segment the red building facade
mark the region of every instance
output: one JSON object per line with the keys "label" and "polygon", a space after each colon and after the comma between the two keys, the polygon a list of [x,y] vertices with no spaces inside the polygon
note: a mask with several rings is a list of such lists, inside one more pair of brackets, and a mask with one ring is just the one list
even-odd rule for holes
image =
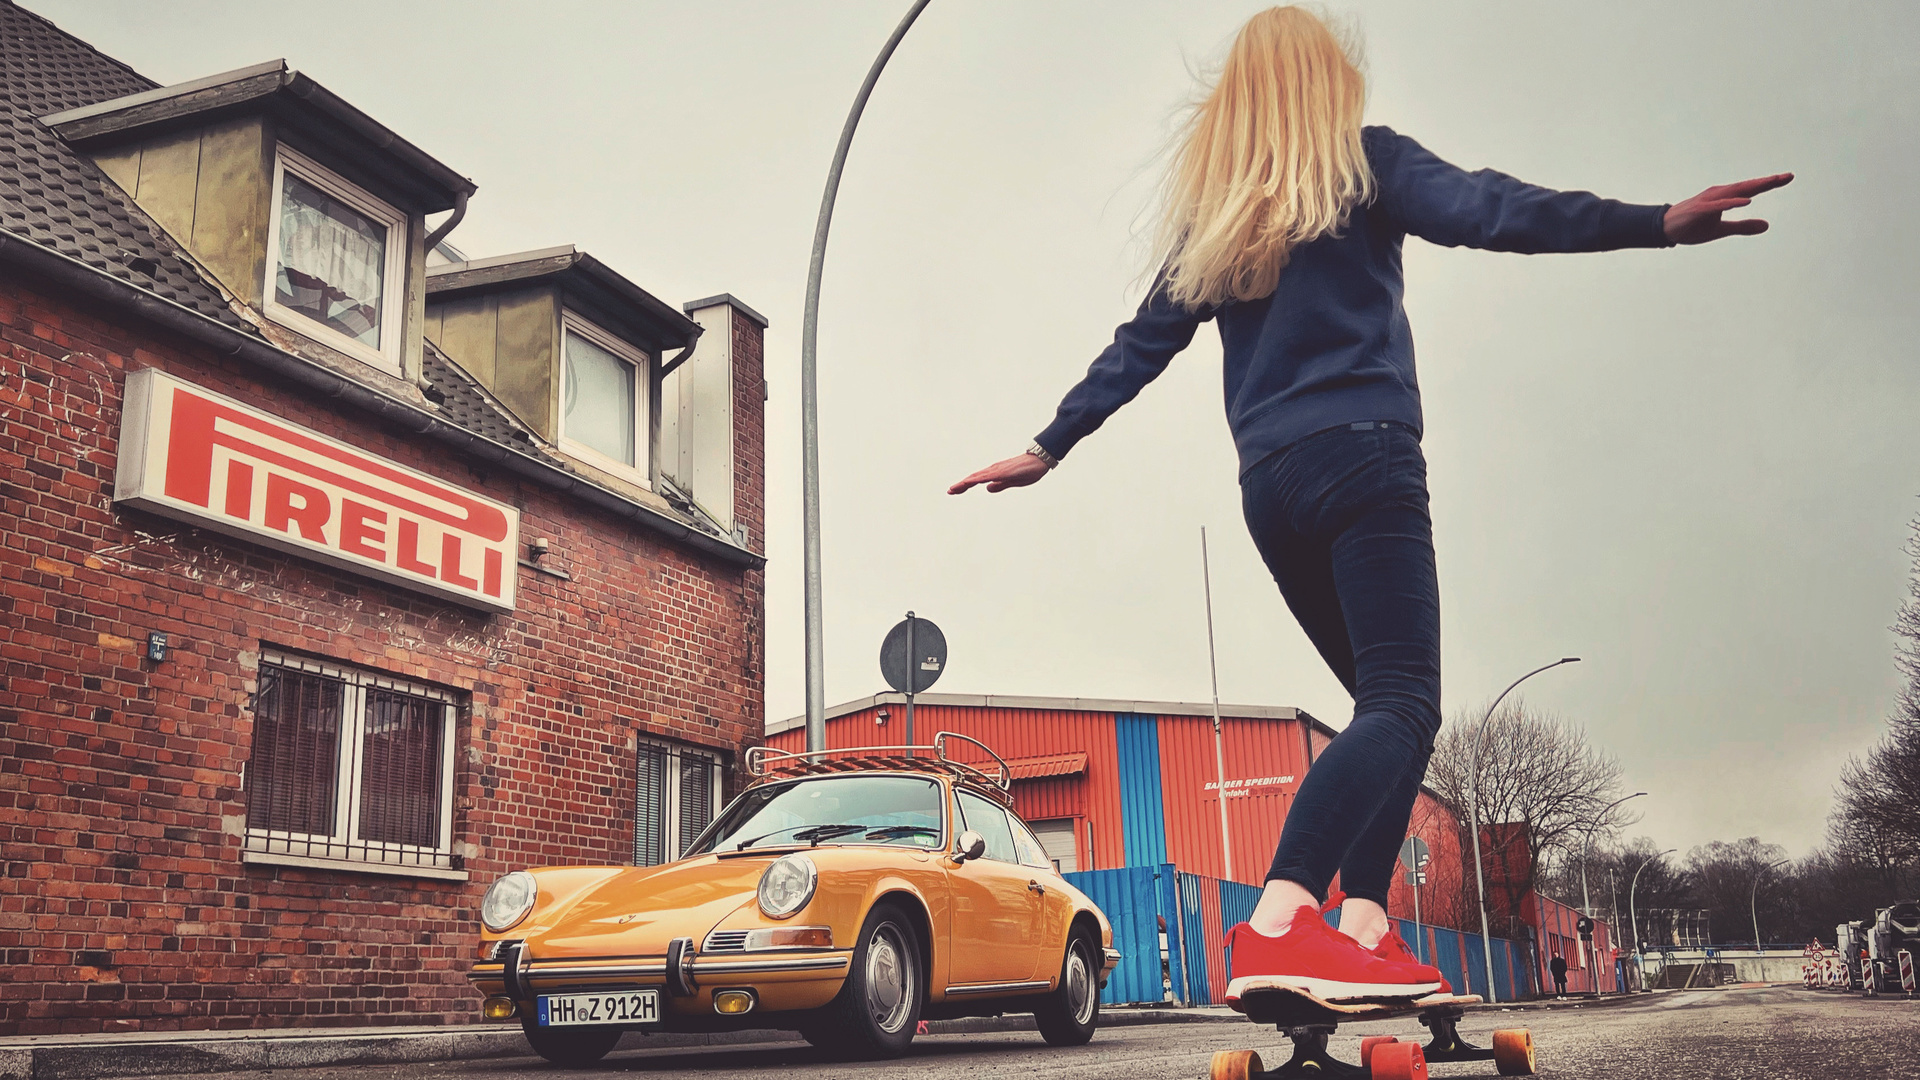
{"label": "red building facade", "polygon": [[[465,971],[478,946],[477,903],[488,882],[519,866],[667,859],[718,805],[763,717],[762,318],[730,295],[673,308],[573,249],[469,262],[428,234],[426,214],[462,213],[474,186],[283,64],[262,65],[179,88],[160,88],[31,14],[0,2],[9,125],[0,126],[0,801],[0,1034],[477,1021]],[[581,409],[560,391],[591,379],[629,395],[617,408]],[[659,406],[698,396],[705,429]],[[473,311],[499,329],[478,346]]]}

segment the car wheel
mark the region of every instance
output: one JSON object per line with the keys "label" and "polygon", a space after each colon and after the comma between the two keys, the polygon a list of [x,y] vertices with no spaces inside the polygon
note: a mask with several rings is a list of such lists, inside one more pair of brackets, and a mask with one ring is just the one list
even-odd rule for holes
{"label": "car wheel", "polygon": [[905,1052],[916,1033],[924,1001],[924,968],[916,925],[898,905],[876,905],[861,929],[846,981],[834,1002],[827,1008],[828,1023],[802,1032],[809,1042],[850,1058],[898,1057]]}
{"label": "car wheel", "polygon": [[1058,985],[1035,1009],[1036,1024],[1048,1044],[1056,1046],[1076,1046],[1088,1043],[1098,1025],[1100,961],[1093,940],[1084,933],[1075,933],[1069,940],[1063,957]]}
{"label": "car wheel", "polygon": [[622,1028],[603,1026],[544,1028],[523,1018],[522,1027],[529,1044],[538,1055],[553,1064],[565,1067],[584,1067],[597,1062],[613,1049],[622,1035]]}

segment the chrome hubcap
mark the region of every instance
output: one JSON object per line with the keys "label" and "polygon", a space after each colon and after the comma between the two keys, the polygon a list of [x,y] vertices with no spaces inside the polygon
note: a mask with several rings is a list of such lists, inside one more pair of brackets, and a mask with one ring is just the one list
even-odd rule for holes
{"label": "chrome hubcap", "polygon": [[1090,968],[1082,946],[1076,946],[1070,949],[1065,972],[1067,999],[1076,1024],[1085,1025],[1091,1018],[1096,1000]]}
{"label": "chrome hubcap", "polygon": [[905,1024],[911,1010],[914,985],[913,957],[897,927],[890,923],[884,923],[875,930],[868,945],[865,969],[866,996],[869,1013],[878,1027],[888,1033],[896,1032]]}

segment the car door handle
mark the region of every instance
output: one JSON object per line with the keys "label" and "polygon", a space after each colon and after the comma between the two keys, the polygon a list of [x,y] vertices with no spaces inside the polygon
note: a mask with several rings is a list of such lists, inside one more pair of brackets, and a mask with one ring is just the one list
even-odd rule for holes
{"label": "car door handle", "polygon": [[1044,894],[1046,888],[1036,880],[1030,880],[1028,887],[1029,890],[1037,894]]}

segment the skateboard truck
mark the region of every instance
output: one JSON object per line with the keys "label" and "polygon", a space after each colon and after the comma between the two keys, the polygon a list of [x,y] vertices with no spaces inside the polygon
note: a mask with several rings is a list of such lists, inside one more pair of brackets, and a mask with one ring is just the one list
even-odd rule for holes
{"label": "skateboard truck", "polygon": [[1457,1022],[1466,1015],[1464,1009],[1456,1008],[1431,1009],[1418,1018],[1420,1023],[1429,1029],[1433,1037],[1424,1050],[1424,1056],[1428,1062],[1453,1062],[1493,1060],[1497,1057],[1494,1049],[1477,1047],[1461,1038],[1457,1031]]}
{"label": "skateboard truck", "polygon": [[1293,1055],[1287,1062],[1262,1074],[1262,1080],[1291,1080],[1295,1078],[1338,1077],[1366,1078],[1371,1076],[1370,1069],[1352,1065],[1329,1056],[1327,1051],[1328,1039],[1336,1030],[1336,1025],[1307,1025],[1279,1028],[1293,1043]]}

